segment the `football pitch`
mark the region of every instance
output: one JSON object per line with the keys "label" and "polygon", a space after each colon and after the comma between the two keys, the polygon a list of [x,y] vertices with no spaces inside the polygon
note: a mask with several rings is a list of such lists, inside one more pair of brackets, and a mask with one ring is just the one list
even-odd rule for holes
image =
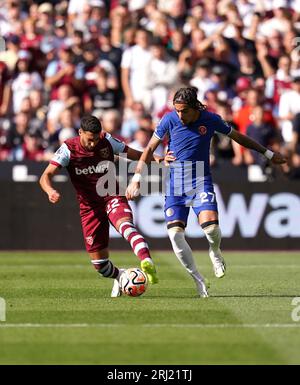
{"label": "football pitch", "polygon": [[[300,253],[227,252],[223,254],[228,268],[226,277],[220,280],[214,278],[208,255],[204,253],[195,253],[199,267],[210,282],[210,299],[197,298],[193,283],[172,253],[154,252],[153,256],[157,261],[160,283],[149,288],[145,294],[138,298],[123,297],[110,299],[112,281],[98,277],[91,265],[85,252],[0,252],[0,296],[6,301],[6,321],[0,322],[0,364],[193,364],[300,364],[300,298],[297,305],[291,303],[295,297],[300,297]],[[113,252],[110,257],[118,266],[127,267],[138,266],[137,258],[128,252]]]}

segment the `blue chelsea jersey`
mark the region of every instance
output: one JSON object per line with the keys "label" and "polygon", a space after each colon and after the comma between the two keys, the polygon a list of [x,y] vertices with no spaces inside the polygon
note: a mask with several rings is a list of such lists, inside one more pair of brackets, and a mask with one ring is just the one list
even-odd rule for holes
{"label": "blue chelsea jersey", "polygon": [[173,151],[177,161],[181,162],[186,161],[193,161],[191,162],[202,161],[204,164],[204,176],[210,175],[209,155],[210,151],[210,141],[216,131],[227,136],[232,130],[231,126],[227,123],[218,115],[205,110],[200,112],[199,118],[191,124],[185,125],[181,122],[175,110],[174,110],[163,117],[156,129],[154,135],[161,140],[168,134],[169,136],[169,150]]}

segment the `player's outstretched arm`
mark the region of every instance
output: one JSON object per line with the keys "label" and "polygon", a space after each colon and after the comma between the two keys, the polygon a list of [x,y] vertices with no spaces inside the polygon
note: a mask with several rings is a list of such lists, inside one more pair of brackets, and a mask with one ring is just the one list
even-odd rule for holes
{"label": "player's outstretched arm", "polygon": [[52,185],[52,179],[54,175],[58,172],[59,167],[56,166],[52,164],[49,164],[41,176],[39,181],[40,185],[43,190],[48,196],[49,201],[54,204],[58,202],[60,200],[60,196],[59,192],[54,189]]}
{"label": "player's outstretched arm", "polygon": [[149,142],[148,145],[142,154],[136,168],[135,173],[135,174],[132,179],[130,184],[128,186],[126,191],[126,195],[127,199],[132,200],[138,196],[139,195],[140,185],[141,176],[144,166],[152,161],[154,152],[160,143],[160,140],[154,136],[153,136]]}
{"label": "player's outstretched arm", "polygon": [[[141,157],[143,153],[143,152],[136,150],[130,147],[128,147],[127,153],[127,157],[132,160],[139,160]],[[160,156],[153,154],[152,159],[151,157],[150,161],[155,161],[159,163],[160,162],[164,160],[164,158]]]}
{"label": "player's outstretched arm", "polygon": [[268,149],[263,146],[248,136],[240,133],[236,130],[235,131],[234,128],[228,136],[236,142],[245,147],[249,149],[254,150],[262,154],[274,164],[283,164],[287,162],[286,158],[285,158],[279,153],[275,153]]}

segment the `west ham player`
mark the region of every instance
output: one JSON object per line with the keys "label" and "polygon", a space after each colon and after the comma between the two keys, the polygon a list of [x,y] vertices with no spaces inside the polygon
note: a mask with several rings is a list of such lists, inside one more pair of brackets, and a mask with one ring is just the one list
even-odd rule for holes
{"label": "west ham player", "polygon": [[159,124],[152,138],[140,159],[133,178],[127,189],[126,198],[131,199],[138,195],[143,165],[150,162],[155,150],[167,134],[169,138],[169,155],[173,157],[173,161],[170,165],[170,183],[165,201],[165,218],[167,225],[168,233],[174,252],[179,260],[194,280],[200,297],[207,297],[208,295],[204,279],[197,269],[191,249],[185,238],[185,229],[190,208],[192,207],[205,234],[209,244],[209,255],[213,265],[215,276],[221,279],[225,274],[226,265],[220,249],[221,233],[219,225],[217,204],[210,171],[209,154],[211,138],[217,132],[228,136],[239,144],[262,154],[274,164],[281,164],[286,162],[281,154],[272,152],[250,138],[233,129],[216,114],[206,111],[205,107],[197,98],[197,91],[194,87],[180,88],[174,96],[173,103],[175,110],[165,115]]}
{"label": "west ham player", "polygon": [[66,167],[70,176],[71,181],[76,190],[80,209],[80,214],[86,249],[90,256],[92,264],[102,276],[115,279],[111,296],[116,297],[121,294],[118,282],[121,272],[109,259],[108,245],[109,241],[109,221],[116,229],[130,244],[134,252],[141,261],[141,268],[147,275],[150,283],[157,283],[158,281],[154,264],[150,256],[148,246],[143,237],[135,227],[131,209],[126,198],[122,196],[100,196],[97,191],[101,178],[109,172],[109,167],[114,161],[114,154],[127,153],[128,159],[138,160],[142,153],[128,147],[108,134],[103,132],[99,120],[93,116],[86,116],[82,119],[78,137],[67,140],[57,151],[42,175],[40,179],[40,185],[48,196],[50,202],[56,204],[60,199],[60,193],[52,186],[52,179],[61,167]]}

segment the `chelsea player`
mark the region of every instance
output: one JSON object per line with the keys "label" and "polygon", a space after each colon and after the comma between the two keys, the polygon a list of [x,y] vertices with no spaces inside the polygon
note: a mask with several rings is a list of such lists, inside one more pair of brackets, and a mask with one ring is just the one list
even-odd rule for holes
{"label": "chelsea player", "polygon": [[218,209],[209,165],[210,145],[211,139],[216,132],[226,135],[244,147],[255,150],[263,155],[274,164],[281,164],[287,162],[281,154],[272,152],[249,137],[242,134],[235,130],[217,114],[206,111],[206,106],[197,100],[197,89],[189,86],[178,90],[175,94],[173,100],[174,111],[166,114],[159,123],[152,138],[143,153],[138,164],[131,182],[126,191],[126,197],[131,200],[139,194],[141,175],[144,164],[150,163],[153,153],[162,140],[168,135],[169,149],[166,159],[170,165],[170,178],[165,200],[165,218],[167,225],[169,237],[175,254],[190,275],[194,279],[199,297],[208,297],[204,278],[197,269],[191,249],[185,238],[185,231],[190,207],[192,207],[205,234],[209,245],[209,254],[216,278],[221,278],[225,275],[226,265],[220,249],[221,235],[218,218]]}

